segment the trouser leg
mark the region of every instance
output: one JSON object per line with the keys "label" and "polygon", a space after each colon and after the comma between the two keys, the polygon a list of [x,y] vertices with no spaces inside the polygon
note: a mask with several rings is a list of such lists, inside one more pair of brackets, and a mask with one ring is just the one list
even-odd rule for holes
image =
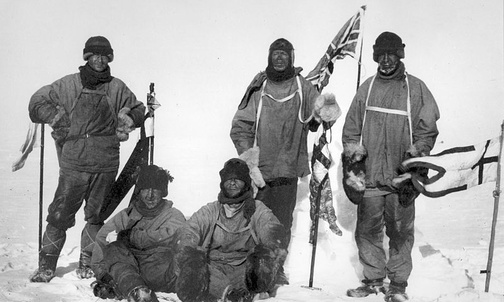
{"label": "trouser leg", "polygon": [[175,270],[174,255],[171,250],[161,250],[144,255],[139,253],[137,256],[137,260],[139,264],[140,273],[148,287],[152,290],[158,292],[164,292],[168,293],[175,292],[175,287],[176,279]]}
{"label": "trouser leg", "polygon": [[93,250],[96,236],[101,227],[102,227],[103,223],[97,224],[86,223],[82,231],[81,236],[81,250],[79,262],[79,267],[90,267],[91,263],[92,252]]}
{"label": "trouser leg", "polygon": [[397,194],[388,194],[385,200],[385,216],[386,234],[389,238],[389,259],[387,265],[387,274],[391,282],[406,285],[412,269],[412,261],[411,254],[414,242],[414,230],[415,208],[415,204],[413,203],[406,207],[400,205]]}
{"label": "trouser leg", "polygon": [[355,238],[358,249],[360,263],[362,263],[364,278],[368,280],[383,279],[386,275],[386,255],[383,246],[383,229],[384,223],[383,219],[385,200],[385,196],[378,196],[376,197],[365,197],[358,206],[357,213],[357,224],[355,234]]}
{"label": "trouser leg", "polygon": [[146,285],[140,274],[139,265],[133,253],[119,240],[108,245],[104,250],[104,261],[105,265],[104,269],[110,274],[117,284],[117,290],[120,295],[127,297],[130,291],[136,287],[142,285]]}
{"label": "trouser leg", "polygon": [[84,227],[81,234],[81,252],[80,261],[82,265],[89,266],[94,245],[96,235],[103,225],[103,222],[99,216],[103,202],[110,190],[115,180],[116,172],[109,172],[107,173],[87,173],[89,186],[86,194],[84,198],[86,201],[84,208],[84,218],[87,223]]}
{"label": "trouser leg", "polygon": [[275,184],[276,180],[267,182],[267,185],[259,191],[256,199],[261,200],[267,207],[271,209],[273,213],[283,225],[285,229],[285,238],[282,243],[283,248],[287,249],[290,243],[291,237],[291,230],[293,222],[293,213],[296,205],[297,193],[297,178],[284,179],[280,184]]}
{"label": "trouser leg", "polygon": [[212,297],[216,299],[220,299],[223,293],[227,286],[230,286],[230,289],[237,289],[241,288],[245,289],[245,265],[233,266],[225,264],[221,264],[213,262],[210,262],[209,267],[210,274],[209,289],[209,293]]}
{"label": "trouser leg", "polygon": [[42,244],[41,249],[39,253],[39,269],[49,269],[55,271],[57,266],[57,262],[62,249],[64,244],[66,240],[66,232],[63,230],[57,228],[50,224],[48,224],[42,238]]}

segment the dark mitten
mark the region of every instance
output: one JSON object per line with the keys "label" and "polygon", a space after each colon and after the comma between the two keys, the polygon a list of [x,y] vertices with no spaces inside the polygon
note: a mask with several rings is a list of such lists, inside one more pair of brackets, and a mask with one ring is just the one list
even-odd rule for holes
{"label": "dark mitten", "polygon": [[177,254],[175,258],[176,264],[180,271],[176,283],[176,292],[179,299],[184,302],[200,301],[204,301],[208,295],[210,275],[205,252],[189,246],[184,246]]}
{"label": "dark mitten", "polygon": [[120,231],[117,236],[117,241],[123,242],[126,246],[130,246],[130,237],[132,230],[133,229],[126,229]]}
{"label": "dark mitten", "polygon": [[247,257],[245,281],[247,288],[251,293],[257,293],[268,292],[274,288],[276,276],[279,269],[284,263],[287,256],[287,250],[280,248],[270,248],[260,244],[254,248],[254,251]]}
{"label": "dark mitten", "polygon": [[402,206],[407,207],[411,205],[419,195],[420,193],[413,184],[412,178],[417,178],[421,181],[427,179],[428,169],[426,168],[416,167],[408,170],[412,177],[398,184],[397,187],[399,198],[399,202]]}
{"label": "dark mitten", "polygon": [[222,300],[222,301],[231,302],[249,302],[253,301],[253,295],[250,294],[247,289],[243,288],[233,288],[226,293]]}
{"label": "dark mitten", "polygon": [[358,204],[362,201],[366,187],[365,186],[365,172],[366,174],[365,160],[367,157],[367,153],[363,146],[355,144],[346,145],[342,154],[343,180],[343,184],[344,192],[352,203]]}
{"label": "dark mitten", "polygon": [[115,291],[115,284],[112,277],[107,273],[106,274],[92,283],[91,284],[92,289],[95,296],[100,298],[103,299],[120,299],[122,298],[118,296]]}

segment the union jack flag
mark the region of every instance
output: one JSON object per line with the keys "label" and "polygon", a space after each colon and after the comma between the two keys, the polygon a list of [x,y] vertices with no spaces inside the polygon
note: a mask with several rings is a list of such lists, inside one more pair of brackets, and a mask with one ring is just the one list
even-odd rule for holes
{"label": "union jack flag", "polygon": [[306,77],[317,89],[320,92],[328,83],[333,71],[335,61],[339,59],[343,59],[346,55],[356,58],[357,54],[360,50],[362,42],[362,20],[366,7],[367,6],[362,6],[355,15],[346,22],[332,41],[323,57],[321,58],[316,66]]}

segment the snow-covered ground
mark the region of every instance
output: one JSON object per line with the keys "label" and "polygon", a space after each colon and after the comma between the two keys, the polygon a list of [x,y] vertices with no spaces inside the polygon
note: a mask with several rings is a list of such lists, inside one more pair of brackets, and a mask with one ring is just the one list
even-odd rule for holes
{"label": "snow-covered ground", "polygon": [[[492,182],[461,192],[436,199],[421,197],[417,200],[416,239],[413,255],[414,267],[409,283],[408,292],[412,301],[504,301],[504,208],[500,211],[497,229],[490,287],[489,293],[485,292],[485,275],[479,272],[486,269],[494,200],[492,194],[496,184]],[[80,232],[84,223],[81,211],[78,216],[76,226],[68,231],[67,241],[59,261],[56,276],[49,284],[29,283],[28,276],[37,268],[39,169],[39,149],[34,150],[24,168],[14,173],[9,170],[14,159],[12,150],[21,144],[20,137],[5,133],[6,143],[0,147],[1,169],[0,179],[2,207],[0,214],[0,301],[34,301],[43,302],[66,301],[98,301],[90,289],[91,280],[79,280],[74,273],[78,262]],[[301,180],[296,211],[292,243],[286,265],[286,269],[291,284],[280,288],[276,297],[268,300],[273,301],[383,301],[383,294],[356,299],[344,296],[347,289],[358,286],[361,275],[353,233],[356,218],[354,205],[349,202],[340,188],[339,165],[331,168],[331,179],[339,224],[343,230],[343,236],[339,237],[332,233],[325,222],[320,223],[313,284],[313,288],[308,288],[312,247],[308,242],[309,217],[308,178]],[[44,189],[44,219],[56,185],[57,173],[51,138],[47,134]],[[160,301],[176,300],[176,295],[159,293]],[[333,154],[338,152],[336,144],[333,144]],[[194,211],[200,206],[195,204],[191,206]],[[214,198],[210,196],[202,204]],[[182,201],[175,200],[175,206]],[[126,145],[124,153],[129,153]],[[170,186],[178,186],[176,181]],[[189,216],[193,212],[184,212]]]}

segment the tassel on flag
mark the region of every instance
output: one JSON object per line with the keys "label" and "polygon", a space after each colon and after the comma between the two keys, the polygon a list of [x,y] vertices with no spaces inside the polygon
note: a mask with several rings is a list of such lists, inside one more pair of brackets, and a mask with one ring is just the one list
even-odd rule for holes
{"label": "tassel on flag", "polygon": [[366,7],[367,6],[362,6],[356,14],[346,22],[332,41],[323,57],[319,61],[315,68],[306,76],[306,79],[312,83],[317,89],[320,92],[328,83],[333,71],[335,61],[339,59],[343,59],[346,55],[356,58],[358,53],[360,54],[360,50],[362,42],[362,21]]}

